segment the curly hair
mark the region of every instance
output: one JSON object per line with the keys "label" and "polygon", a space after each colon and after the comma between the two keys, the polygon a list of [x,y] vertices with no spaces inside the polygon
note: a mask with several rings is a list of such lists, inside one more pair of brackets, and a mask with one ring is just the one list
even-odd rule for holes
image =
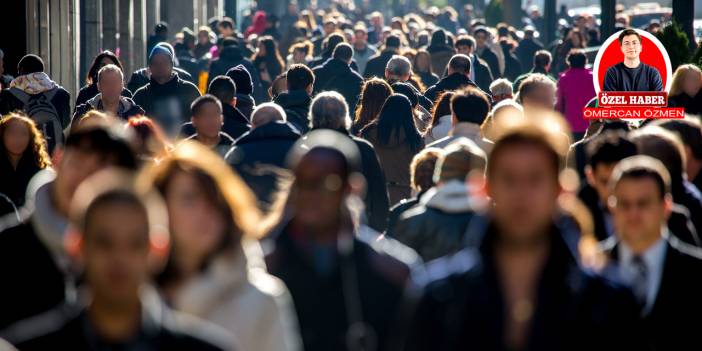
{"label": "curly hair", "polygon": [[6,154],[7,152],[4,141],[5,133],[10,123],[15,122],[22,123],[28,128],[30,135],[30,143],[23,153],[22,157],[30,157],[39,168],[43,169],[52,165],[52,163],[47,151],[46,142],[42,134],[37,127],[35,122],[22,113],[17,112],[13,112],[4,116],[0,120],[0,141],[0,154]]}

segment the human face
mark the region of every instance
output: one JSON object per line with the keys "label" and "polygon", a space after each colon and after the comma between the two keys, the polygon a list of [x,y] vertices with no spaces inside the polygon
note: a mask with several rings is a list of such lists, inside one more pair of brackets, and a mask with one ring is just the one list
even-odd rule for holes
{"label": "human face", "polygon": [[294,63],[305,63],[306,59],[306,56],[304,51],[300,50],[294,50],[293,53],[293,59]]}
{"label": "human face", "polygon": [[488,36],[487,34],[483,32],[478,32],[480,33],[476,33],[474,37],[476,41],[476,45],[481,48],[486,46],[487,40],[488,40]]}
{"label": "human face", "polygon": [[628,35],[623,38],[621,45],[621,49],[625,57],[625,58],[634,60],[639,58],[640,53],[641,55],[642,48],[641,41],[638,36],[634,35]]}
{"label": "human face", "polygon": [[28,126],[24,123],[18,120],[13,120],[8,123],[2,137],[5,148],[9,154],[18,157],[23,154],[29,145],[31,136]]}
{"label": "human face", "polygon": [[325,35],[326,36],[332,33],[336,30],[336,26],[334,23],[330,22],[323,24],[323,28]]}
{"label": "human face", "polygon": [[364,31],[360,30],[356,30],[354,34],[354,44],[358,46],[362,46],[366,44],[367,40],[367,35]]}
{"label": "human face", "polygon": [[172,63],[170,59],[167,55],[159,54],[152,57],[149,67],[151,72],[152,77],[157,81],[163,83],[169,80],[172,74]]}
{"label": "human face", "polygon": [[295,183],[292,203],[295,209],[295,221],[303,227],[313,229],[322,229],[331,227],[339,222],[339,213],[346,191],[346,187],[341,177],[341,162],[329,153],[312,151],[303,157],[295,169]]}
{"label": "human face", "polygon": [[471,55],[472,53],[472,49],[470,46],[466,45],[460,45],[456,47],[457,53],[458,54]]}
{"label": "human face", "polygon": [[616,231],[622,241],[630,247],[644,249],[648,247],[660,238],[661,228],[666,222],[670,212],[670,200],[662,197],[655,181],[650,178],[622,178],[615,187],[609,202],[610,211],[613,216]]}
{"label": "human face", "polygon": [[217,138],[220,132],[223,124],[223,118],[222,113],[218,105],[214,103],[206,103],[199,108],[198,114],[193,116],[192,119],[193,126],[196,130],[198,135],[204,136],[208,138]]}
{"label": "human face", "polygon": [[87,178],[107,165],[107,163],[98,155],[92,152],[86,150],[73,147],[68,147],[64,152],[56,168],[57,172],[53,187],[54,200],[57,204],[58,210],[67,216],[71,200],[78,186]]}
{"label": "human face", "polygon": [[259,42],[257,46],[258,55],[261,56],[266,56],[267,54],[265,45],[261,42]]}
{"label": "human face", "polygon": [[198,41],[200,45],[205,45],[209,43],[209,36],[207,32],[199,32],[198,35]]}
{"label": "human face", "polygon": [[588,166],[586,169],[586,175],[588,184],[593,187],[596,191],[598,195],[600,202],[604,205],[606,204],[610,194],[609,192],[608,183],[614,168],[617,163],[606,164],[600,163],[595,166],[594,169]]}
{"label": "human face", "polygon": [[98,89],[101,94],[103,99],[110,101],[114,101],[118,100],[120,96],[123,89],[123,84],[122,76],[116,72],[111,71],[109,72],[103,72],[101,78],[98,82]]}
{"label": "human face", "polygon": [[685,73],[683,83],[683,90],[688,96],[693,97],[699,92],[702,82],[702,77],[697,71],[690,70]]}
{"label": "human face", "polygon": [[222,36],[223,37],[229,37],[233,35],[233,29],[220,25],[218,25],[218,28],[219,32]]}
{"label": "human face", "polygon": [[177,171],[172,177],[166,188],[165,197],[168,210],[175,249],[177,253],[175,257],[187,256],[201,260],[214,251],[222,240],[225,234],[225,222],[221,211],[208,198],[201,184],[192,173],[187,173],[183,171]]}
{"label": "human face", "polygon": [[539,146],[526,144],[508,146],[500,152],[498,156],[489,161],[494,163],[487,183],[489,195],[495,203],[493,210],[495,222],[500,231],[501,238],[514,243],[532,242],[544,235],[556,211],[556,202],[560,189],[556,170],[546,150]]}
{"label": "human face", "polygon": [[94,294],[115,305],[132,302],[138,297],[139,288],[146,282],[149,271],[148,259],[149,253],[149,223],[144,209],[129,203],[113,202],[100,205],[94,209],[87,220],[82,248],[86,279]]}

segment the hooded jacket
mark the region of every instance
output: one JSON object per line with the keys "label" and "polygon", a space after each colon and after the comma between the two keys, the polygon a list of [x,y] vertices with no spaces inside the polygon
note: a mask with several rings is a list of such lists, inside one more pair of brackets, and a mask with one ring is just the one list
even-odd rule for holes
{"label": "hooded jacket", "polygon": [[[137,105],[131,98],[122,96],[120,98],[118,111],[117,113],[117,117],[126,120],[134,116],[141,115],[145,115],[144,109]],[[104,111],[102,101],[102,97],[99,93],[87,101],[83,104],[76,107],[76,110],[73,115],[72,122],[77,119],[79,119],[88,112],[92,110]]]}
{"label": "hooded jacket", "polygon": [[200,96],[200,92],[194,84],[183,80],[175,73],[168,82],[161,84],[152,79],[150,83],[136,91],[134,95],[134,102],[145,110],[146,114],[159,123],[165,132],[170,136],[174,136],[178,133],[180,126],[190,118],[190,105],[196,98]]}
{"label": "hooded jacket", "polygon": [[55,108],[58,114],[62,128],[66,128],[69,125],[71,118],[70,106],[71,100],[70,94],[62,87],[55,82],[44,72],[36,72],[29,74],[16,77],[10,84],[9,89],[3,89],[0,93],[0,114],[4,115],[13,111],[24,109],[24,103],[11,92],[11,88],[16,88],[31,96],[41,94],[55,89],[56,92],[50,102]]}
{"label": "hooded jacket", "polygon": [[286,111],[287,121],[297,128],[302,133],[306,133],[310,128],[310,122],[308,117],[311,101],[311,99],[305,90],[293,90],[284,92],[275,97],[274,102],[279,105]]}
{"label": "hooded jacket", "polygon": [[466,183],[458,180],[452,180],[429,190],[420,198],[418,205],[402,213],[393,230],[393,237],[399,241],[415,250],[422,258],[426,262],[458,251],[464,247],[464,237],[470,221],[473,216],[473,206],[468,194]]}

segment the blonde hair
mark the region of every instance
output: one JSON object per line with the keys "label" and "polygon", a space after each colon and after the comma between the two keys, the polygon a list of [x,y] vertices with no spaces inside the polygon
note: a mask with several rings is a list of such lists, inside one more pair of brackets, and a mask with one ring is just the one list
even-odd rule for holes
{"label": "blonde hair", "polygon": [[696,72],[701,85],[702,83],[702,70],[694,64],[685,64],[679,66],[675,71],[673,77],[671,88],[668,96],[675,96],[680,95],[683,91],[683,84],[686,74],[690,72]]}

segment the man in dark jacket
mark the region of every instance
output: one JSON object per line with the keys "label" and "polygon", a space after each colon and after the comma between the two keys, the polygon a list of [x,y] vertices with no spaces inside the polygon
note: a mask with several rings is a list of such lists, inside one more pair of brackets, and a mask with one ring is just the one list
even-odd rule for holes
{"label": "man in dark jacket", "polygon": [[473,215],[473,208],[466,180],[470,173],[484,174],[486,159],[485,153],[471,141],[464,139],[455,142],[448,146],[438,160],[436,166],[436,186],[428,191],[420,199],[418,205],[408,210],[401,215],[393,231],[394,238],[413,249],[420,255],[425,262],[456,252],[464,247],[464,236]]}
{"label": "man in dark jacket", "polygon": [[89,111],[94,110],[109,112],[122,119],[126,120],[133,116],[144,115],[145,111],[130,98],[121,96],[124,86],[123,72],[115,65],[107,65],[99,70],[97,77],[97,88],[99,93],[85,103],[77,106],[72,119],[72,123],[77,123],[83,115]]}
{"label": "man in dark jacket", "polygon": [[47,121],[38,125],[38,126],[48,143],[50,153],[54,147],[63,143],[63,137],[62,130],[69,125],[71,118],[70,102],[71,98],[69,93],[62,87],[52,80],[44,71],[44,63],[40,57],[32,54],[23,57],[18,64],[18,77],[11,81],[9,88],[0,91],[0,114],[4,115],[15,110],[22,110],[35,120],[46,119]]}
{"label": "man in dark jacket", "polygon": [[[127,85],[128,90],[134,94],[135,94],[137,90],[147,85],[150,81],[151,73],[149,67],[145,67],[133,72]],[[185,70],[175,65],[176,60],[174,59],[174,67],[171,69],[182,79],[195,84],[197,81],[197,77],[194,77]],[[156,45],[162,47],[169,51],[172,57],[175,58],[175,50],[169,43],[163,42]]]}
{"label": "man in dark jacket", "polygon": [[457,90],[469,86],[478,87],[469,77],[471,69],[471,62],[468,56],[461,54],[457,54],[452,57],[448,65],[448,75],[440,80],[437,84],[427,89],[424,95],[431,101],[435,101],[442,92],[446,91]]}
{"label": "man in dark jacket", "polygon": [[113,169],[99,173],[86,180],[78,189],[71,206],[71,219],[77,235],[81,240],[80,252],[84,269],[84,283],[89,289],[80,303],[67,303],[47,312],[19,322],[3,333],[3,337],[22,350],[87,350],[106,349],[157,350],[225,350],[231,346],[232,337],[214,326],[169,310],[162,301],[154,289],[149,289],[150,262],[155,254],[151,248],[156,235],[164,235],[157,228],[168,228],[167,218],[160,218],[153,213],[163,213],[167,211],[162,201],[141,195],[134,189],[132,176]]}
{"label": "man in dark jacket", "polygon": [[181,125],[188,120],[190,113],[190,105],[200,94],[198,88],[193,84],[182,79],[173,72],[173,56],[168,50],[161,46],[156,46],[151,53],[149,61],[149,68],[151,72],[150,83],[136,91],[134,95],[134,101],[145,110],[147,115],[158,122],[167,135],[172,137],[177,135]]}
{"label": "man in dark jacket", "polygon": [[274,102],[281,106],[285,110],[288,122],[297,128],[303,134],[307,132],[310,128],[310,122],[308,116],[315,79],[315,75],[307,66],[300,64],[294,64],[288,70],[286,75],[287,91],[281,93],[275,97]]}
{"label": "man in dark jacket", "polygon": [[476,40],[476,47],[475,51],[479,57],[485,61],[489,66],[492,74],[494,78],[498,78],[502,76],[501,71],[499,65],[497,54],[492,50],[488,44],[491,39],[491,35],[489,31],[484,27],[477,27],[474,31],[474,36]]}
{"label": "man in dark jacket", "polygon": [[474,54],[476,43],[474,38],[467,35],[457,37],[455,44],[457,54],[463,54],[471,58],[471,70],[469,74],[469,78],[474,81],[481,90],[486,91],[490,91],[489,87],[493,81],[493,75],[488,64],[476,54]]}
{"label": "man in dark jacket", "polygon": [[136,169],[137,163],[133,150],[125,136],[123,126],[118,123],[106,125],[92,124],[80,127],[68,135],[62,157],[56,167],[56,175],[45,173],[35,176],[35,181],[28,192],[32,194],[27,201],[27,208],[34,210],[28,218],[16,226],[0,231],[0,274],[4,286],[13,288],[0,289],[0,330],[20,320],[51,309],[66,299],[70,299],[75,291],[74,282],[77,279],[64,245],[70,204],[77,186],[90,175],[107,166],[113,165],[129,169]]}
{"label": "man in dark jacket", "polygon": [[516,56],[520,62],[522,70],[522,73],[526,73],[531,62],[536,52],[543,49],[543,44],[538,41],[534,36],[534,26],[527,26],[524,30],[524,37],[519,43],[515,51]]}
{"label": "man in dark jacket", "polygon": [[[416,97],[417,101],[422,107],[428,111],[431,111],[433,106],[433,102],[427,98],[413,85],[408,82],[412,73],[412,64],[406,57],[398,55],[394,55],[388,62],[386,67],[384,76],[387,82],[396,90],[396,83],[409,83],[405,85],[410,88]],[[398,93],[403,93],[400,91],[394,90]]]}
{"label": "man in dark jacket", "polygon": [[323,65],[318,67],[313,70],[315,76],[314,93],[318,93],[322,91],[329,91],[333,90],[338,92],[345,98],[349,108],[355,110],[356,104],[359,98],[363,82],[363,78],[349,66],[353,56],[353,49],[349,44],[343,43],[338,45],[334,51],[332,58]]}
{"label": "man in dark jacket", "polygon": [[379,232],[383,232],[386,228],[389,204],[389,200],[385,183],[385,176],[373,146],[366,140],[352,136],[348,131],[351,122],[347,106],[342,96],[335,92],[324,92],[317,95],[311,105],[312,129],[327,129],[337,131],[351,138],[359,150],[362,164],[362,173],[366,181],[367,188],[363,197],[365,206],[366,222],[368,226]]}
{"label": "man in dark jacket", "polygon": [[629,291],[588,273],[579,266],[572,248],[567,244],[564,230],[553,219],[558,216],[557,201],[560,192],[559,175],[561,156],[553,135],[531,124],[510,130],[497,141],[487,163],[487,189],[494,205],[481,226],[477,226],[466,234],[470,247],[429,265],[425,272],[414,276],[425,288],[416,310],[405,350],[450,350],[469,349],[492,350],[518,349],[523,350],[590,350],[604,347],[614,349],[643,349],[642,336],[638,331],[638,311],[633,297]]}
{"label": "man in dark jacket", "polygon": [[533,74],[539,73],[549,77],[552,81],[556,82],[556,80],[551,76],[549,74],[551,67],[552,62],[552,58],[551,53],[545,50],[538,50],[534,55],[532,59],[533,65],[531,70],[526,73],[521,75],[515,79],[513,85],[513,89],[514,93],[518,92],[521,84],[528,77]]}
{"label": "man in dark jacket", "polygon": [[699,342],[695,328],[702,314],[702,303],[699,298],[702,293],[702,281],[695,278],[702,274],[702,250],[683,243],[664,226],[673,206],[670,188],[670,177],[664,165],[652,157],[640,155],[627,158],[618,163],[609,182],[612,199],[609,203],[617,233],[602,244],[602,248],[610,260],[610,266],[604,269],[604,273],[631,287],[639,303],[643,324],[637,333],[648,336],[653,350],[676,350],[685,349]]}
{"label": "man in dark jacket", "polygon": [[254,90],[254,86],[252,80],[250,72],[242,65],[238,65],[228,70],[226,74],[229,77],[233,80],[236,88],[237,109],[250,121],[252,112],[256,106],[256,103],[252,95]]}
{"label": "man in dark jacket", "polygon": [[[221,128],[221,132],[234,139],[238,138],[251,129],[249,121],[237,108],[236,88],[232,79],[226,76],[217,76],[210,84],[207,92],[217,98],[221,104],[223,119],[223,124]],[[180,135],[183,137],[189,137],[196,133],[196,131],[191,122],[187,122],[181,128]]]}
{"label": "man in dark jacket", "polygon": [[294,143],[300,138],[300,132],[286,121],[285,113],[279,105],[272,103],[265,103],[258,106],[252,115],[252,130],[237,139],[231,150],[226,154],[225,159],[237,172],[251,189],[257,197],[260,208],[265,210],[273,203],[281,180],[285,179],[287,168],[285,160],[288,152]]}
{"label": "man in dark jacket", "polygon": [[239,65],[244,66],[251,76],[254,87],[260,86],[259,76],[258,72],[252,62],[248,59],[244,57],[236,39],[232,38],[225,38],[222,42],[222,48],[217,59],[213,60],[210,65],[208,84],[211,80],[220,75],[225,75],[229,69]]}
{"label": "man in dark jacket", "polygon": [[401,43],[400,38],[395,35],[389,35],[385,40],[385,45],[383,50],[375,56],[369,59],[362,77],[367,78],[376,77],[380,78],[384,77],[384,74],[387,63],[392,57],[394,55],[398,54]]}
{"label": "man in dark jacket", "polygon": [[277,226],[269,236],[274,247],[266,257],[266,264],[270,273],[281,279],[289,289],[297,312],[304,349],[309,351],[334,350],[391,350],[389,344],[402,322],[398,319],[410,270],[419,260],[412,250],[391,239],[379,237],[376,233],[363,226],[357,227],[353,224],[351,204],[358,189],[354,184],[354,174],[361,171],[360,155],[354,143],[348,138],[336,132],[327,130],[314,130],[294,146],[289,157],[296,178],[290,192],[289,205]]}

